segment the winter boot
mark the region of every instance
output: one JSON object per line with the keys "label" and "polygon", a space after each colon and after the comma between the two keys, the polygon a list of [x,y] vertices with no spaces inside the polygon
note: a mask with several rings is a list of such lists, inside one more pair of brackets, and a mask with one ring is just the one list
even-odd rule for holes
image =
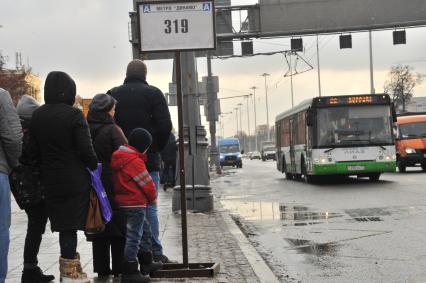
{"label": "winter boot", "polygon": [[141,274],[138,269],[138,262],[133,262],[125,261],[124,263],[122,276],[121,277],[121,282],[130,283],[145,283],[150,282],[150,277]]}
{"label": "winter boot", "polygon": [[153,257],[152,252],[146,252],[140,251],[138,254],[138,259],[140,266],[140,270],[142,274],[147,275],[154,271],[161,269],[163,267],[163,263],[161,262],[157,262],[153,261]]}
{"label": "winter boot", "polygon": [[24,268],[22,273],[21,282],[22,283],[41,283],[50,282],[54,280],[56,278],[52,275],[44,275],[41,269],[37,266],[33,268]]}
{"label": "winter boot", "polygon": [[60,257],[60,281],[63,283],[90,283],[91,281],[87,278],[87,274],[83,272],[80,262],[79,256],[78,253],[75,259],[67,259]]}
{"label": "winter boot", "polygon": [[171,260],[165,255],[154,255],[154,261],[158,262],[162,262],[163,264],[178,263],[177,261]]}

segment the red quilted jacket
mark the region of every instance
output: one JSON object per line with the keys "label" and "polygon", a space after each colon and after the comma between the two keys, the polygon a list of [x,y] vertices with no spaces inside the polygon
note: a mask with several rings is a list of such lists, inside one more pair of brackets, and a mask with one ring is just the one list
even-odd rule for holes
{"label": "red quilted jacket", "polygon": [[120,207],[146,207],[148,203],[152,203],[156,200],[157,196],[155,185],[151,177],[146,169],[145,161],[146,157],[130,145],[123,145],[113,153],[111,161],[111,167],[113,172],[113,176],[115,196],[115,200]]}

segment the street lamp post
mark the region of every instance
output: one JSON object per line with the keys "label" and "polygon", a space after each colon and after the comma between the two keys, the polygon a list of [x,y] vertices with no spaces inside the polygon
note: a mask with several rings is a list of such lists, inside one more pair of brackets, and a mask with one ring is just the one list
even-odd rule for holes
{"label": "street lamp post", "polygon": [[265,84],[265,88],[266,106],[267,124],[267,138],[269,142],[270,140],[270,133],[269,116],[269,109],[268,100],[267,83],[267,77],[271,75],[267,73],[262,73],[264,74],[260,75],[264,77]]}
{"label": "street lamp post", "polygon": [[235,107],[234,110],[235,110],[236,118],[236,134],[238,138],[239,135],[239,128],[238,113],[238,107]]}
{"label": "street lamp post", "polygon": [[257,129],[257,125],[256,108],[256,98],[255,93],[257,88],[256,86],[252,86],[250,89],[254,90],[253,91],[254,110],[254,125],[255,143],[255,150],[258,151],[258,144]]}
{"label": "street lamp post", "polygon": [[[239,107],[240,115],[239,114],[240,118],[239,116],[240,120],[239,124],[240,126],[240,133],[241,138],[243,138],[242,131],[243,133],[242,118],[242,105],[244,104],[240,103],[236,105],[240,106]],[[246,142],[244,138],[244,142],[243,140],[244,147],[246,146]]]}
{"label": "street lamp post", "polygon": [[250,94],[243,97],[247,99],[247,118],[248,134],[248,142],[247,140],[248,152],[252,151],[251,150],[250,141],[250,123],[249,106],[249,97],[253,94]]}

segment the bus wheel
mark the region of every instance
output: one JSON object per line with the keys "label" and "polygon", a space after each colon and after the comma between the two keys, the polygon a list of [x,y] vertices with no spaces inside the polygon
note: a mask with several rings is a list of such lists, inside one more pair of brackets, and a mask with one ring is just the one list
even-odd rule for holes
{"label": "bus wheel", "polygon": [[286,179],[291,180],[293,180],[293,174],[289,173],[285,173],[285,175]]}
{"label": "bus wheel", "polygon": [[422,170],[425,171],[426,171],[426,163],[422,163],[421,166]]}
{"label": "bus wheel", "polygon": [[381,173],[372,173],[374,174],[370,174],[369,177],[370,181],[378,181],[381,175]]}
{"label": "bus wheel", "polygon": [[406,171],[406,166],[400,161],[399,160],[397,164],[399,172],[401,173],[405,173]]}

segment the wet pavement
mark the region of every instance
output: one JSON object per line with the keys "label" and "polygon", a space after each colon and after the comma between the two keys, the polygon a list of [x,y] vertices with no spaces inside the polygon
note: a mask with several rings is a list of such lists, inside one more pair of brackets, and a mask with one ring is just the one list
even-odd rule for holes
{"label": "wet pavement", "polygon": [[[188,247],[190,263],[220,263],[220,272],[213,278],[169,279],[153,279],[152,282],[225,282],[278,282],[269,268],[241,232],[234,222],[222,207],[220,203],[216,203],[214,213],[188,213]],[[170,189],[166,191],[160,190],[159,195],[160,237],[166,254],[169,258],[182,262],[182,243],[181,216],[171,211],[173,193]],[[9,256],[9,270],[6,282],[11,283],[20,282],[22,267],[23,246],[26,229],[26,217],[13,200],[12,204],[13,208],[11,235],[11,242]],[[39,257],[39,265],[45,272],[57,276],[55,282],[59,282],[59,269],[58,264],[59,252],[58,233],[51,233],[48,226],[42,242]],[[91,244],[87,242],[83,233],[79,232],[78,252],[80,252],[83,268],[93,280],[92,282],[120,282],[120,280],[111,278],[107,281],[98,281],[92,267]]]}
{"label": "wet pavement", "polygon": [[351,178],[340,180],[329,180],[320,184],[312,185],[297,181],[288,181],[275,168],[275,163],[245,160],[243,169],[229,169],[226,176],[213,182],[224,208],[228,209],[240,227],[282,282],[426,282],[426,217],[426,174],[414,168],[407,174],[383,174],[379,182],[371,182],[366,179]]}

